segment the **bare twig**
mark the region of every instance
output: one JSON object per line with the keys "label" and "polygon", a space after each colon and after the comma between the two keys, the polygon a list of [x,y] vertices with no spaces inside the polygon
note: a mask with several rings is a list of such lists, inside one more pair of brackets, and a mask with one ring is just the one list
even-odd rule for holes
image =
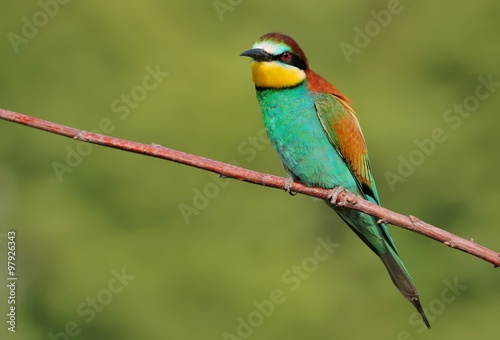
{"label": "bare twig", "polygon": [[[285,178],[249,170],[221,162],[163,147],[156,144],[144,144],[93,133],[65,126],[6,110],[0,108],[0,118],[64,136],[77,140],[164,159],[214,172],[222,176],[265,186],[283,189],[286,183]],[[380,222],[388,223],[419,233],[451,247],[475,256],[493,264],[495,267],[500,266],[500,254],[494,251],[441,229],[422,221],[415,217],[402,215],[372,203],[345,190],[337,194],[336,204],[344,208],[358,210],[378,218]],[[291,187],[292,191],[326,200],[331,198],[332,189],[313,188],[308,187],[300,183],[294,182]]]}

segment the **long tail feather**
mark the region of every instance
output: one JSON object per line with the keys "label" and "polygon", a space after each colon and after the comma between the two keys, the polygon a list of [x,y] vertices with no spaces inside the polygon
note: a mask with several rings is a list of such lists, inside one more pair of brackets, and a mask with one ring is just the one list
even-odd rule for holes
{"label": "long tail feather", "polygon": [[424,312],[419,300],[419,295],[417,289],[413,283],[411,278],[404,266],[399,256],[393,248],[388,244],[386,244],[386,249],[389,250],[385,253],[377,253],[386,267],[390,275],[393,282],[405,298],[410,301],[420,314],[425,324],[428,328],[431,328],[430,324]]}
{"label": "long tail feather", "polygon": [[420,314],[425,325],[430,328],[430,324],[419,301],[419,294],[395,247],[393,242],[384,224],[378,224],[375,218],[359,212],[335,207],[329,204],[349,226],[363,241],[375,253],[379,256],[387,269],[394,284],[405,298],[410,301]]}

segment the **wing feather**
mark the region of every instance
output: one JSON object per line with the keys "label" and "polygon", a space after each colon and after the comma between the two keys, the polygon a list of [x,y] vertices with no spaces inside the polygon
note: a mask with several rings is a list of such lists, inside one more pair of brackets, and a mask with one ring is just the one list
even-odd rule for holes
{"label": "wing feather", "polygon": [[346,99],[330,93],[313,93],[318,117],[328,138],[339,154],[344,158],[356,180],[362,192],[374,198],[378,204],[379,200],[374,183],[369,160],[366,144],[357,118],[354,111],[350,106]]}

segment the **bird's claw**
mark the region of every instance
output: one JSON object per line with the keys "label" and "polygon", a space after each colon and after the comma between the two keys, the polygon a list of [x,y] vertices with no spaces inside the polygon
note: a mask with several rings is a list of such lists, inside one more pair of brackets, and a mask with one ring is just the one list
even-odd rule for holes
{"label": "bird's claw", "polygon": [[285,180],[284,188],[285,192],[286,192],[292,196],[294,196],[298,193],[292,191],[291,189],[294,182],[293,178],[289,177],[288,176]]}
{"label": "bird's claw", "polygon": [[344,187],[340,186],[338,186],[333,188],[329,196],[329,200],[331,204],[336,205],[337,205],[337,200],[339,195],[344,191],[345,191]]}

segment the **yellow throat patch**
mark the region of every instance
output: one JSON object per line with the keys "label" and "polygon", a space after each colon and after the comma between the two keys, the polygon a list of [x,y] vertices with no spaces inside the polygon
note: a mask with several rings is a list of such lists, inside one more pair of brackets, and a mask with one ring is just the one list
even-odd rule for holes
{"label": "yellow throat patch", "polygon": [[272,88],[283,88],[296,86],[306,78],[305,72],[295,67],[280,64],[277,62],[268,62],[252,61],[252,78],[254,83],[257,87]]}

